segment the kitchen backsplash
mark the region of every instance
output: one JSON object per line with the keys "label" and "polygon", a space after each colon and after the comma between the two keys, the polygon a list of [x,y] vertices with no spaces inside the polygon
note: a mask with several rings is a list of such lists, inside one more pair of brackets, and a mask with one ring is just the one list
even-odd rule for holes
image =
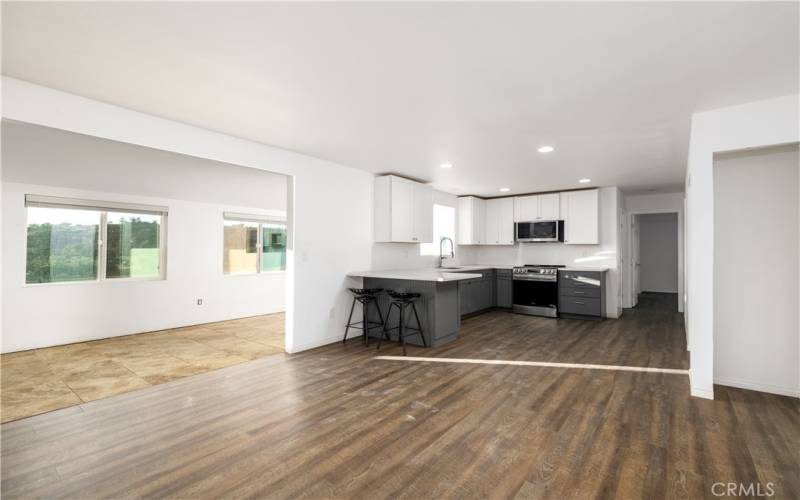
{"label": "kitchen backsplash", "polygon": [[521,265],[528,264],[560,264],[569,266],[592,267],[602,267],[617,268],[616,245],[567,245],[560,243],[519,243],[513,246],[476,246],[469,253],[470,263],[489,264]]}

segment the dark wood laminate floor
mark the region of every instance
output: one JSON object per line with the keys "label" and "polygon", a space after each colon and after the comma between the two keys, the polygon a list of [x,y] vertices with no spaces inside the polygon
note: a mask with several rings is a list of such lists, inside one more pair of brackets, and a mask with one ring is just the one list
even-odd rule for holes
{"label": "dark wood laminate floor", "polygon": [[[686,375],[503,365],[475,365],[376,360],[374,349],[365,349],[356,340],[292,356],[282,354],[2,425],[2,493],[5,498],[369,498],[715,498],[710,490],[714,482],[773,483],[777,498],[800,498],[800,404],[797,399],[717,386],[716,401],[691,398]],[[681,317],[661,306],[666,297],[645,297],[637,310],[626,311],[624,319],[599,323],[543,319],[493,312],[465,321],[461,340],[436,350],[410,349],[409,355],[532,360],[662,367],[686,367]],[[394,345],[379,354],[400,354]]]}
{"label": "dark wood laminate floor", "polygon": [[689,363],[682,315],[677,312],[677,298],[675,294],[645,293],[640,296],[639,306],[625,310],[622,320],[607,320],[600,322],[527,316],[494,311],[471,318],[462,324],[459,341],[433,349],[414,349],[414,356],[541,361],[568,363],[597,364],[683,369],[688,369]]}

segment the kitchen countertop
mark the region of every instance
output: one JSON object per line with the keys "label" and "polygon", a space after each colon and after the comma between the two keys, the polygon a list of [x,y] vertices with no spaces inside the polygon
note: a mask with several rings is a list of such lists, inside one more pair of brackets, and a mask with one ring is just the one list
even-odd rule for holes
{"label": "kitchen countertop", "polygon": [[[473,272],[486,269],[514,269],[514,265],[467,265],[438,268],[406,269],[362,271],[348,273],[347,277],[375,278],[441,282],[448,282],[479,278],[483,275]],[[610,269],[606,267],[577,267],[570,266],[563,268],[559,268],[559,271],[596,272],[605,272]]]}
{"label": "kitchen countertop", "polygon": [[438,269],[434,268],[416,269],[386,270],[367,271],[351,272],[347,274],[348,277],[377,278],[422,281],[441,282],[448,282],[466,280],[470,279],[481,278],[481,274],[477,273],[463,272],[475,269],[487,269],[486,265],[482,267],[465,266],[454,269]]}
{"label": "kitchen countertop", "polygon": [[[483,269],[500,269],[511,270],[519,266],[511,265],[485,264],[473,265],[467,265],[457,266],[457,270],[454,265],[454,269],[448,269],[448,271],[456,272],[471,271]],[[559,269],[561,271],[591,271],[602,272],[609,271],[610,268],[606,267],[571,266],[567,266]]]}
{"label": "kitchen countertop", "polygon": [[454,269],[454,271],[460,271],[464,270],[464,271],[484,269],[505,269],[510,270],[514,268],[514,265],[503,265],[489,264],[487,265],[468,265],[458,266],[458,269]]}
{"label": "kitchen countertop", "polygon": [[[458,266],[458,268],[448,269],[448,271],[456,272],[471,271],[483,269],[503,269],[510,270],[518,266],[508,265],[486,264],[487,265],[468,265]],[[610,269],[606,267],[566,266],[557,270],[562,271],[589,271],[604,272]]]}

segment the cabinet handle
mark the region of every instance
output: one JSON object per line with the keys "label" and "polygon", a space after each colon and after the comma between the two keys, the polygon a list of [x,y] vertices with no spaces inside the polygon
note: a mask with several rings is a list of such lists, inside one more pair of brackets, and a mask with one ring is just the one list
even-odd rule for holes
{"label": "cabinet handle", "polygon": [[575,304],[578,304],[585,305],[585,302],[578,301],[574,301]]}
{"label": "cabinet handle", "polygon": [[581,291],[574,291],[575,294],[585,294],[585,292]]}

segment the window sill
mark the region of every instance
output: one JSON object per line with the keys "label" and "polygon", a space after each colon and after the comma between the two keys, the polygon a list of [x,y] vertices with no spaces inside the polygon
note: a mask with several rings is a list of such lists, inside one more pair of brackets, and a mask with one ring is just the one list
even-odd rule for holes
{"label": "window sill", "polygon": [[280,270],[276,271],[263,271],[259,273],[258,272],[244,273],[223,273],[223,277],[230,277],[253,276],[260,276],[269,275],[284,274],[287,272],[284,270]]}
{"label": "window sill", "polygon": [[45,283],[24,283],[22,287],[30,287],[34,288],[38,287],[61,286],[103,285],[117,283],[148,282],[167,282],[166,277],[155,277],[151,278],[110,278],[101,280],[69,281]]}

